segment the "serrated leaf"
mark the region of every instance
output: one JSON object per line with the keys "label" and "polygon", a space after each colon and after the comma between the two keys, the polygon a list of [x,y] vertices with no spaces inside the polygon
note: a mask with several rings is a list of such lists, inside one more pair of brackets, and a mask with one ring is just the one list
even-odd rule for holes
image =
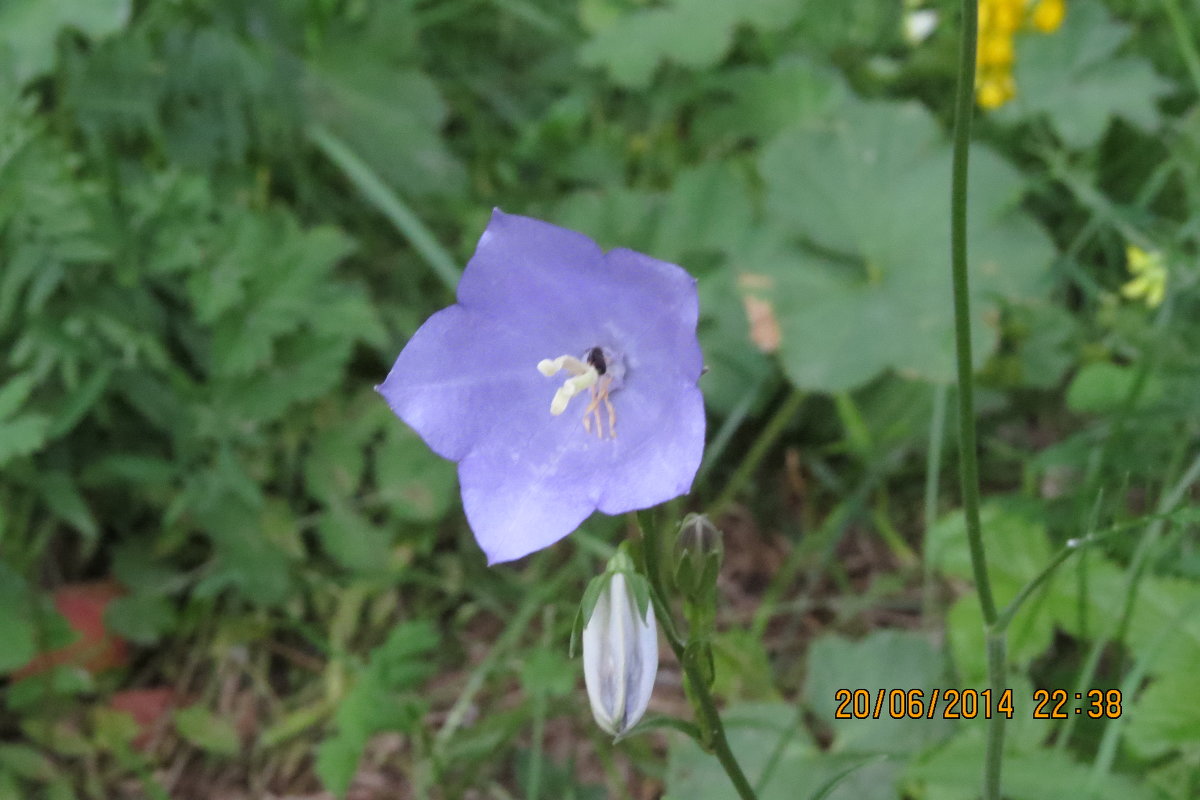
{"label": "serrated leaf", "polygon": [[[774,279],[776,311],[783,335],[780,353],[787,376],[799,387],[833,392],[856,388],[889,368],[905,376],[948,382],[954,375],[953,316],[949,267],[949,223],[950,147],[932,116],[915,104],[853,103],[822,128],[810,126],[786,130],[765,148],[759,166],[767,188],[767,210],[774,224],[751,241],[741,258],[747,269]],[[1039,224],[1017,208],[1023,182],[1018,173],[990,151],[978,146],[972,149],[969,231],[974,355],[978,366],[998,343],[998,305],[1002,299],[1034,295],[1055,251]],[[804,247],[793,240],[792,230],[802,238]]]}
{"label": "serrated leaf", "polygon": [[1155,100],[1172,90],[1172,84],[1157,74],[1149,61],[1136,56],[1116,56],[1116,52],[1130,36],[1129,26],[1116,22],[1101,3],[1077,3],[1070,5],[1063,26],[1052,35],[1019,36],[1014,73],[1017,90],[1016,98],[996,115],[998,120],[1012,122],[1020,118],[1044,116],[1067,145],[1078,150],[1095,144],[1104,133],[1111,119],[1118,116],[1146,130],[1157,129],[1160,119]]}

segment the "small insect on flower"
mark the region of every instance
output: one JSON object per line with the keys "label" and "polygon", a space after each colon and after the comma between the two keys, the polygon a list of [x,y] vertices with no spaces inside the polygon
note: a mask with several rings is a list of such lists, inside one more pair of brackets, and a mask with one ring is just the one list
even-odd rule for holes
{"label": "small insect on flower", "polygon": [[702,456],[705,425],[703,399],[697,384],[703,361],[696,337],[698,302],[695,280],[680,267],[624,248],[604,252],[589,237],[545,222],[495,211],[457,287],[457,302],[430,317],[406,345],[379,390],[396,414],[413,428],[437,454],[457,462],[466,519],[491,564],[516,559],[554,543],[577,528],[593,511],[618,514],[659,504],[689,491]]}

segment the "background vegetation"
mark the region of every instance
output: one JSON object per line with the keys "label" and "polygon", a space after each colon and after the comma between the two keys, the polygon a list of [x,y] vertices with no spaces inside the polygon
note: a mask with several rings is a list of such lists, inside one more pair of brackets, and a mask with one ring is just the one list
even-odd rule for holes
{"label": "background vegetation", "polygon": [[[461,517],[453,467],[432,455],[372,391],[421,320],[446,303],[492,207],[534,215],[685,265],[700,280],[710,449],[687,508],[711,510],[726,532],[716,694],[727,704],[731,739],[766,798],[807,797],[853,766],[829,798],[968,798],[977,795],[983,720],[833,720],[836,688],[982,687],[984,653],[951,460],[953,346],[948,266],[949,121],[956,44],[954,2],[925,3],[939,18],[927,39],[905,34],[912,3],[865,0],[438,0],[2,0],[0,27],[0,668],[7,677],[0,720],[0,798],[219,797],[729,797],[717,764],[686,739],[651,733],[613,746],[594,728],[566,641],[581,590],[611,552],[625,521],[597,517],[564,543],[516,565],[488,570]],[[1022,607],[1010,630],[1011,722],[1004,785],[1010,798],[1194,798],[1200,791],[1200,513],[1200,268],[1200,2],[1074,1],[1057,31],[1017,30],[1012,99],[980,114],[972,156],[971,233],[988,557],[1002,605],[1074,540],[1087,540]],[[1123,690],[1119,719],[1033,720],[1033,689]],[[677,665],[665,658],[652,711],[684,709]]]}

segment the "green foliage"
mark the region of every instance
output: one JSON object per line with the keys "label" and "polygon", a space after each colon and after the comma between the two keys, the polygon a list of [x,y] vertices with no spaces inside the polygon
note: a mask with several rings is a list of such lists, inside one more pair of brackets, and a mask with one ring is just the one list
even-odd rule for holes
{"label": "green foliage", "polygon": [[1084,2],[1072,5],[1061,30],[1052,36],[1028,36],[1019,42],[1014,75],[1019,88],[1015,102],[1001,114],[1001,118],[1045,117],[1067,146],[1077,149],[1096,145],[1114,116],[1149,130],[1157,128],[1161,118],[1154,100],[1168,93],[1173,85],[1157,74],[1146,58],[1117,54],[1130,35],[1129,26],[1114,21],[1101,4]]}
{"label": "green foliage", "polygon": [[[382,0],[0,1],[0,674],[77,639],[51,592],[65,582],[114,578],[126,592],[108,605],[101,624],[132,647],[130,665],[98,674],[63,665],[7,684],[0,797],[109,797],[135,784],[145,796],[166,797],[154,777],[166,756],[186,764],[220,764],[255,793],[293,794],[314,781],[344,796],[383,732],[404,740],[386,763],[422,797],[474,792],[578,797],[661,792],[659,780],[621,787],[631,770],[661,779],[666,797],[729,797],[719,766],[689,739],[671,740],[666,766],[654,734],[629,738],[610,765],[608,743],[583,741],[576,664],[563,658],[571,614],[621,521],[596,519],[543,560],[486,572],[457,508],[455,467],[431,453],[373,391],[403,343],[448,292],[494,205],[684,264],[698,278],[710,442],[720,444],[682,510],[699,510],[740,472],[710,641],[731,742],[764,797],[945,799],[976,796],[983,732],[975,722],[834,719],[836,688],[975,687],[984,675],[982,625],[960,514],[944,514],[954,416],[930,422],[953,367],[948,283],[948,125],[956,3],[924,3],[940,13],[938,28],[920,45],[904,40],[905,4],[872,0],[499,0],[492,3],[384,3]],[[989,569],[1001,604],[1012,601],[1069,541],[1094,534],[1025,599],[1007,631],[1017,716],[1011,723],[1004,792],[1011,797],[1191,797],[1198,791],[1195,665],[1200,662],[1200,557],[1189,515],[1200,435],[1200,43],[1189,4],[1069,1],[1062,29],[1050,35],[1018,34],[1013,102],[977,116],[969,231]],[[1033,687],[1120,686],[1127,691],[1122,719],[1070,728],[1028,718]],[[150,751],[136,722],[106,704],[128,685],[175,688],[188,702],[161,715]],[[1154,309],[1122,297],[1128,245],[1159,253],[1167,272],[1164,304]],[[759,442],[781,401],[801,410]],[[230,695],[259,714],[230,718]]]}
{"label": "green foliage", "polygon": [[[767,187],[767,208],[777,230],[795,233],[760,245],[759,262],[779,286],[778,312],[783,333],[782,358],[787,377],[801,387],[834,392],[859,386],[885,369],[940,382],[949,381],[953,368],[952,309],[945,284],[948,238],[950,151],[932,117],[917,105],[849,104],[825,125],[803,127],[780,134],[765,148],[759,165]],[[972,153],[973,180],[971,228],[975,352],[982,363],[998,342],[995,299],[1032,297],[1054,252],[1039,226],[1015,207],[1023,184],[1018,172],[989,151],[978,148]],[[829,337],[836,331],[837,345],[814,352],[808,343]],[[797,249],[788,239],[801,237],[809,249]],[[859,320],[859,326],[838,324],[847,319]]]}
{"label": "green foliage", "polygon": [[317,752],[316,771],[328,789],[338,796],[345,796],[369,737],[381,731],[413,732],[418,726],[426,704],[414,690],[435,670],[428,656],[438,645],[438,634],[428,623],[414,622],[397,626],[384,643],[372,651],[367,664],[348,693],[342,700],[334,716],[335,732],[320,745]]}

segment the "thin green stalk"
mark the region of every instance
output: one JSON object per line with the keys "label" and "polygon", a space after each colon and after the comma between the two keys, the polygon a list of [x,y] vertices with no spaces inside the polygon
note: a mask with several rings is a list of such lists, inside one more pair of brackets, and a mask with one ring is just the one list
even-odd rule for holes
{"label": "thin green stalk", "polygon": [[922,605],[924,614],[927,620],[935,613],[936,598],[933,576],[933,561],[929,558],[930,548],[930,532],[937,515],[941,468],[941,458],[944,439],[945,422],[948,387],[944,384],[936,384],[933,390],[933,405],[927,455],[924,496],[923,567],[922,590]]}
{"label": "thin green stalk", "polygon": [[[1128,567],[1122,611],[1116,619],[1112,620],[1106,630],[1101,630],[1093,643],[1076,682],[1075,691],[1084,693],[1091,687],[1105,648],[1110,641],[1122,642],[1129,621],[1132,616],[1136,595],[1149,560],[1156,552],[1170,511],[1182,502],[1189,487],[1200,479],[1200,453],[1169,490],[1161,497],[1151,523],[1137,545]],[[1056,751],[1064,751],[1069,743],[1077,718],[1069,717],[1063,725],[1055,744]]]}
{"label": "thin green stalk", "polygon": [[1200,94],[1200,56],[1192,39],[1192,28],[1186,20],[1177,0],[1163,0],[1163,6],[1176,39],[1180,52],[1196,91]]}
{"label": "thin green stalk", "polygon": [[313,124],[308,131],[309,138],[346,176],[350,181],[396,228],[408,241],[450,291],[455,292],[461,273],[456,261],[442,246],[417,215],[369,166],[358,157],[348,145],[323,126]]}
{"label": "thin green stalk", "polygon": [[[708,732],[709,744],[733,785],[741,800],[757,800],[756,795],[728,744],[723,724],[712,697],[707,681],[699,664],[685,652],[685,648],[675,631],[661,578],[662,574],[658,557],[661,552],[661,545],[658,535],[659,526],[652,521],[647,513],[633,515],[633,522],[642,534],[644,567],[659,620],[666,621],[663,626],[666,638],[683,669],[692,690],[700,730]],[[649,524],[641,524],[644,516]]]}
{"label": "thin green stalk", "polygon": [[805,395],[801,389],[793,389],[764,427],[733,474],[723,490],[709,508],[709,515],[715,517],[729,505],[757,468],[765,455],[774,444],[803,402]]}
{"label": "thin green stalk", "polygon": [[[976,443],[967,247],[967,194],[970,134],[973,103],[977,32],[977,0],[962,0],[962,23],[954,120],[951,201],[951,266],[953,285],[958,388],[960,475],[967,535],[975,583],[987,631],[987,661],[990,686],[997,697],[1004,690],[1006,651],[1004,632],[996,629],[997,611],[989,579],[979,508],[980,495]],[[983,784],[983,800],[999,800],[1001,793],[1001,775],[1005,716],[997,713],[988,726]]]}

